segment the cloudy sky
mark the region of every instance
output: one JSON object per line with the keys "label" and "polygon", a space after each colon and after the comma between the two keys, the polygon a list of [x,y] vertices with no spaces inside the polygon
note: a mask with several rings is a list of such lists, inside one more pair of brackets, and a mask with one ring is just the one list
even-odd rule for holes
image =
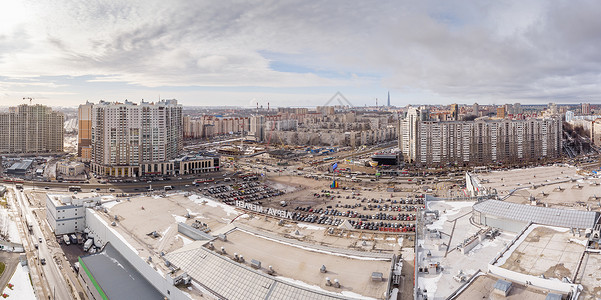
{"label": "cloudy sky", "polygon": [[22,97],[33,97],[35,102],[53,105],[74,106],[86,100],[150,100],[175,98],[185,105],[227,105],[250,106],[255,104],[278,106],[313,106],[323,104],[339,90],[355,106],[374,105],[376,97],[382,105],[389,90],[393,105],[429,103],[503,103],[507,102],[540,103],[553,102],[564,103],[597,102],[601,89],[601,4],[597,1],[315,1],[298,0],[270,1],[90,1],[46,0],[24,1],[3,1],[0,11],[0,107],[24,102]]}

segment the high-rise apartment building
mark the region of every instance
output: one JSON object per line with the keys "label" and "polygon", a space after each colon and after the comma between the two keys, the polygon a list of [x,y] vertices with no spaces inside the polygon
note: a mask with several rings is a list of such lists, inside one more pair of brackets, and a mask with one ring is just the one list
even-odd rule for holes
{"label": "high-rise apartment building", "polygon": [[450,164],[464,165],[484,165],[497,162],[508,163],[523,161],[533,161],[543,158],[554,158],[561,155],[561,145],[562,123],[559,118],[515,120],[499,119],[479,119],[475,121],[419,121],[415,116],[420,114],[411,108],[406,118],[401,121],[400,143],[403,156],[406,161],[425,166],[446,166]]}
{"label": "high-rise apartment building", "polygon": [[583,115],[587,115],[591,114],[590,103],[582,103],[581,106],[581,114]]}
{"label": "high-rise apartment building", "polygon": [[498,107],[497,108],[497,118],[502,119],[504,119],[505,118],[507,113],[506,108],[505,106],[500,106]]}
{"label": "high-rise apartment building", "polygon": [[478,103],[474,103],[472,106],[472,111],[473,115],[476,115],[474,116],[479,117],[480,112],[479,105]]}
{"label": "high-rise apartment building", "polygon": [[91,160],[92,151],[91,144],[92,117],[92,113],[93,103],[88,102],[79,106],[78,111],[78,143],[77,150],[78,156],[81,160],[86,162]]}
{"label": "high-rise apartment building", "polygon": [[258,142],[262,142],[264,140],[265,134],[265,116],[261,115],[255,115],[250,118],[250,128],[248,136],[248,138],[252,139]]}
{"label": "high-rise apartment building", "polygon": [[156,175],[168,175],[174,173],[173,166],[169,161],[176,158],[183,147],[182,112],[182,106],[177,104],[177,100],[163,100],[156,103],[143,102],[136,104],[128,101],[111,103],[102,101],[92,107],[92,161],[91,168],[93,172],[105,176],[126,177]]}
{"label": "high-rise apartment building", "polygon": [[451,114],[452,120],[453,120],[457,121],[459,117],[459,109],[458,104],[451,104]]}
{"label": "high-rise apartment building", "polygon": [[521,106],[521,103],[514,103],[513,106],[513,114],[516,115],[523,114],[523,110]]}
{"label": "high-rise apartment building", "polygon": [[10,107],[8,113],[0,113],[0,153],[7,154],[31,154],[54,153],[63,152],[64,130],[64,114],[54,111],[49,107],[40,104],[32,105],[23,104],[16,107]]}

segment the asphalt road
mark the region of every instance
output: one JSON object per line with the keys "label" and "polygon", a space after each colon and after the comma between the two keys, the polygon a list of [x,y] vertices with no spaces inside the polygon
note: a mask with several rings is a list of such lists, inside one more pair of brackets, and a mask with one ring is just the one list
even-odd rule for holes
{"label": "asphalt road", "polygon": [[[57,252],[49,247],[48,242],[44,236],[42,229],[39,225],[38,219],[34,216],[30,206],[22,191],[17,191],[16,196],[21,208],[21,213],[24,215],[30,215],[33,221],[33,230],[32,234],[28,234],[26,238],[30,241],[30,244],[38,244],[38,249],[32,249],[36,254],[38,267],[48,282],[49,292],[53,297],[53,299],[72,299],[72,297],[67,284],[54,258]],[[45,258],[47,264],[43,265],[40,262],[41,258]],[[41,237],[42,243],[38,242]]]}
{"label": "asphalt road", "polygon": [[201,177],[188,178],[165,180],[153,180],[150,182],[115,183],[105,183],[107,184],[93,183],[84,184],[78,183],[54,182],[24,181],[23,185],[34,187],[34,189],[44,189],[48,186],[48,189],[57,190],[63,189],[67,191],[69,186],[79,186],[82,188],[82,192],[88,192],[92,190],[100,189],[101,192],[109,192],[109,189],[113,189],[117,192],[127,192],[125,193],[142,192],[147,191],[150,186],[156,191],[164,189],[165,186],[172,186],[176,189],[178,189],[194,187],[193,183],[195,179],[202,179],[213,178],[217,180],[223,179],[223,172],[216,172],[214,173],[206,173]]}

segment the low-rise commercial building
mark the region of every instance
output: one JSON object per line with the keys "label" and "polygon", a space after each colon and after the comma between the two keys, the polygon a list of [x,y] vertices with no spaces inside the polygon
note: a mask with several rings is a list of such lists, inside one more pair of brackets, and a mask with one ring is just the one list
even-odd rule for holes
{"label": "low-rise commercial building", "polygon": [[6,171],[7,174],[24,175],[31,167],[33,163],[33,160],[21,160],[23,161],[16,162],[9,167]]}
{"label": "low-rise commercial building", "polygon": [[85,171],[85,166],[84,164],[80,162],[70,161],[61,161],[56,164],[56,172],[62,175],[69,177],[74,177],[83,174]]}
{"label": "low-rise commercial building", "polygon": [[83,231],[85,224],[85,209],[88,207],[93,207],[100,204],[101,198],[93,194],[47,194],[46,207],[46,218],[50,226],[56,235],[60,235]]}

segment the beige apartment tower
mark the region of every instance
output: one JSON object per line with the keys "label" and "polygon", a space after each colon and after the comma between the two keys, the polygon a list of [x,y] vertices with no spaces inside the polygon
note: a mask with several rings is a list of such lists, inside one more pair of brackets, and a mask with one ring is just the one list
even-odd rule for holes
{"label": "beige apartment tower", "polygon": [[63,152],[64,128],[64,115],[59,112],[53,111],[50,107],[38,104],[34,105],[23,104],[16,107],[10,107],[8,113],[0,113],[0,153],[5,154],[33,154],[56,153]]}
{"label": "beige apartment tower", "polygon": [[92,142],[91,170],[97,174],[104,176],[123,177],[145,176],[174,174],[173,164],[168,162],[178,156],[183,147],[182,106],[177,104],[177,100],[164,100],[154,103],[142,102],[138,104],[127,101],[123,103],[116,102],[112,103],[101,101],[92,108],[91,142]]}
{"label": "beige apartment tower", "polygon": [[80,105],[78,109],[78,145],[77,150],[78,156],[82,161],[87,162],[91,160],[91,155],[92,151],[91,144],[92,114],[93,103],[86,102],[86,104]]}

